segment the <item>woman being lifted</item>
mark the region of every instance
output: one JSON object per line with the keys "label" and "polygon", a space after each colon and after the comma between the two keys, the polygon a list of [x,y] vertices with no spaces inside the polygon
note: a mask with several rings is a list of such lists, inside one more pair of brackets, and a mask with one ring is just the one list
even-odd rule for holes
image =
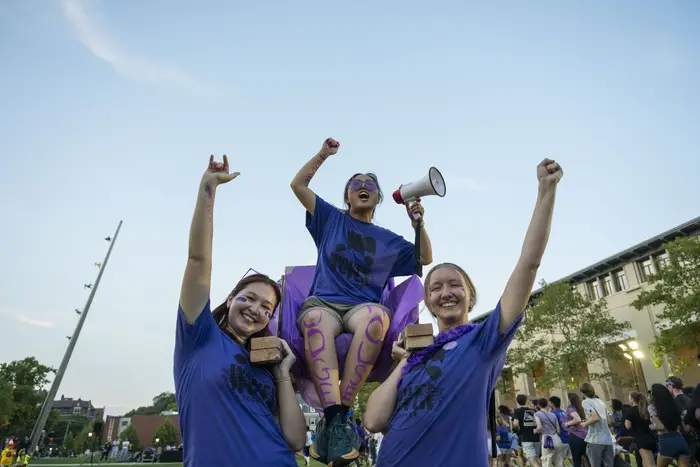
{"label": "woman being lifted", "polygon": [[[291,188],[306,210],[306,225],[318,249],[317,263],[309,296],[301,306],[296,322],[305,341],[305,359],[324,410],[324,421],[310,450],[313,457],[333,467],[347,465],[359,456],[352,442],[352,430],[347,423],[347,411],[359,388],[367,378],[379,354],[393,313],[379,304],[382,292],[391,277],[412,275],[415,270],[414,244],[395,233],[372,223],[376,209],[383,197],[376,175],[369,173],[356,173],[346,182],[343,193],[345,209],[340,210],[317,195],[308,186],[316,172],[327,159],[338,152],[339,142],[329,138],[323,144],[321,150],[304,165],[292,181]],[[418,200],[406,208],[414,227],[421,225],[421,240],[420,263],[426,266],[432,262],[431,244],[423,223],[423,207]],[[347,354],[341,382],[334,340],[341,332],[353,333],[353,339]]]}

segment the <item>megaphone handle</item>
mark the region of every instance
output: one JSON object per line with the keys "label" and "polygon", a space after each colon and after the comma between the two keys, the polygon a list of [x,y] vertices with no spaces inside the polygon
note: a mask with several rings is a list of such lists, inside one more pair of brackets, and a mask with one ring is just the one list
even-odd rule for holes
{"label": "megaphone handle", "polygon": [[421,249],[421,230],[422,228],[421,223],[418,223],[415,228],[414,254],[415,260],[415,273],[418,277],[422,277],[423,273],[422,265],[420,261],[421,257],[420,253]]}

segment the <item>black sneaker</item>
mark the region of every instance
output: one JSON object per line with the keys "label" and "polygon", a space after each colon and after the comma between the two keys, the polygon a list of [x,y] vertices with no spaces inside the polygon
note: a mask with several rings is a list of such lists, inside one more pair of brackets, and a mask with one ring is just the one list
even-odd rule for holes
{"label": "black sneaker", "polygon": [[328,426],[328,444],[326,457],[329,461],[327,466],[332,467],[341,467],[349,464],[359,457],[359,453],[356,447],[355,439],[352,435],[356,434],[340,414],[335,416]]}
{"label": "black sneaker", "polygon": [[316,439],[309,449],[310,455],[316,460],[322,463],[326,463],[328,448],[328,443],[329,427],[325,425],[327,421],[325,417],[319,420],[316,429]]}

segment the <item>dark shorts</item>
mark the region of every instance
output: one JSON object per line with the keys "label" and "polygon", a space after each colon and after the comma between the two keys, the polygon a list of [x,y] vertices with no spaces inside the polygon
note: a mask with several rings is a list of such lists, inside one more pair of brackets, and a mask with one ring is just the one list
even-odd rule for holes
{"label": "dark shorts", "polygon": [[382,305],[377,303],[365,303],[353,305],[334,303],[313,296],[307,298],[302,304],[297,316],[297,325],[300,325],[305,315],[310,311],[317,308],[321,308],[325,310],[338,321],[342,332],[346,332],[349,320],[355,313],[364,307],[369,306],[381,308],[391,318],[392,314],[390,310]]}
{"label": "dark shorts", "polygon": [[310,446],[305,446],[303,450],[303,453],[305,457],[309,457],[310,455]]}
{"label": "dark shorts", "polygon": [[659,434],[659,456],[669,459],[676,459],[680,457],[690,458],[691,453],[688,445],[683,436],[677,432],[672,433],[665,433]]}

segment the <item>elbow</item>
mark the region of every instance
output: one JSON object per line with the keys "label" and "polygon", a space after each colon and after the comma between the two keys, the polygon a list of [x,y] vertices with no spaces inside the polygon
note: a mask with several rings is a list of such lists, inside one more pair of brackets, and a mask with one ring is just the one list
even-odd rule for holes
{"label": "elbow", "polygon": [[295,439],[287,442],[290,448],[294,452],[298,452],[303,450],[305,446],[305,437],[303,438]]}
{"label": "elbow", "polygon": [[372,433],[376,433],[381,432],[386,428],[386,421],[382,421],[377,417],[372,415],[365,412],[363,419],[363,424],[366,429]]}
{"label": "elbow", "polygon": [[424,266],[428,266],[428,265],[432,264],[433,260],[432,256],[425,257],[421,256],[420,260],[420,264]]}

